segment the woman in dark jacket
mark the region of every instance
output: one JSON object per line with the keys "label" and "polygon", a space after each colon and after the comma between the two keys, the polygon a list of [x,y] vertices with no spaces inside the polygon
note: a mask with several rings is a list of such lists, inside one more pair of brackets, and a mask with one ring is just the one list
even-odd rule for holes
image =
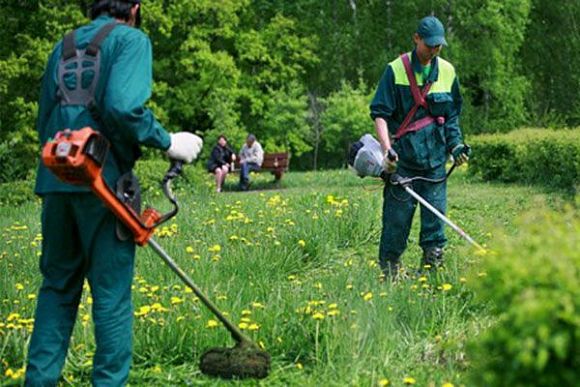
{"label": "woman in dark jacket", "polygon": [[230,164],[234,162],[236,158],[235,154],[231,149],[227,143],[227,139],[224,135],[220,135],[216,144],[212,150],[207,165],[208,172],[214,173],[216,182],[216,192],[221,192],[221,188],[229,171]]}

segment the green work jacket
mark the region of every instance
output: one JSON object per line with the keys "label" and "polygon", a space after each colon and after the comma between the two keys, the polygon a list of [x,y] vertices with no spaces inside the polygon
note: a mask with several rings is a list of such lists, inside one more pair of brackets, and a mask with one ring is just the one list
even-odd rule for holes
{"label": "green work jacket", "polygon": [[[59,101],[57,76],[62,49],[62,41],[58,42],[49,59],[43,78],[36,127],[42,146],[59,131],[68,128],[76,130],[89,126],[103,133],[108,139],[111,145],[103,172],[104,177],[109,186],[113,188],[119,176],[131,170],[140,154],[139,146],[143,145],[164,150],[170,147],[170,138],[168,133],[155,118],[153,114],[145,105],[151,94],[152,78],[152,49],[150,39],[141,30],[119,23],[101,44],[100,73],[95,93],[95,101],[103,126],[97,123],[84,105],[61,105]],[[51,193],[84,192],[89,188],[66,184],[58,180],[40,161],[37,175],[35,192],[40,195]],[[115,20],[105,15],[97,18],[90,23],[76,30],[75,41],[78,49],[85,48],[101,27]]]}
{"label": "green work jacket", "polygon": [[[408,169],[417,170],[427,170],[435,168],[445,163],[449,153],[457,145],[463,142],[458,120],[461,111],[462,99],[459,88],[459,83],[453,66],[448,62],[436,56],[431,62],[431,71],[426,81],[433,83],[427,97],[427,109],[419,107],[412,122],[428,115],[444,117],[446,122],[442,125],[434,123],[416,132],[407,133],[394,142],[393,147],[398,154],[400,165]],[[407,114],[415,104],[410,88],[408,78],[402,61],[400,57],[387,65],[370,106],[371,117],[374,121],[379,116],[387,121],[390,136],[392,140],[404,120]],[[423,88],[424,82],[422,74],[422,67],[414,50],[410,55],[411,63],[419,88]]]}

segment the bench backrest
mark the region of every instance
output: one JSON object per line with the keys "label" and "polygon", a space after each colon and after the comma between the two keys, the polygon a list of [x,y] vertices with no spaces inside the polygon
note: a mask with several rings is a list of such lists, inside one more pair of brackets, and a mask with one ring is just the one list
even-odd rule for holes
{"label": "bench backrest", "polygon": [[264,154],[264,158],[262,166],[262,169],[278,169],[286,171],[288,170],[290,158],[288,152],[281,152],[279,153],[268,153]]}

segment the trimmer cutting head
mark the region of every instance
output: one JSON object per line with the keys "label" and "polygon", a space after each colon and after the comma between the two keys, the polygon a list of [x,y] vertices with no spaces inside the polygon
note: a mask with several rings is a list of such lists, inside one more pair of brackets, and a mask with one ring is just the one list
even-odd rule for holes
{"label": "trimmer cutting head", "polygon": [[201,372],[207,375],[230,379],[236,378],[240,379],[249,378],[262,379],[269,375],[271,360],[270,356],[267,352],[260,350],[257,346],[252,343],[245,343],[241,342],[232,348],[222,348],[218,347],[209,349],[202,355],[200,363]]}

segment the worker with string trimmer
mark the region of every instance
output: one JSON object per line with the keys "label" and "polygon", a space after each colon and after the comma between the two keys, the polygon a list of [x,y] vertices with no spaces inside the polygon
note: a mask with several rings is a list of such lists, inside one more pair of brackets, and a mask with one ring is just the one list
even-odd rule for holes
{"label": "worker with string trimmer", "polygon": [[[132,354],[132,319],[131,289],[134,268],[135,242],[132,236],[87,185],[71,185],[58,179],[44,163],[40,163],[34,191],[42,198],[42,252],[39,264],[43,279],[38,295],[34,326],[28,353],[26,376],[26,386],[55,386],[59,381],[76,317],[85,279],[89,282],[93,299],[92,312],[95,328],[96,348],[93,359],[92,381],[95,386],[119,386],[127,384]],[[190,162],[198,156],[203,141],[193,134],[184,132],[169,134],[145,105],[151,94],[152,77],[152,51],[150,39],[139,28],[141,7],[140,0],[95,0],[92,7],[91,22],[68,34],[54,48],[43,77],[38,112],[37,129],[41,145],[49,143],[68,127],[70,135],[87,126],[97,129],[111,143],[111,151],[103,161],[104,169],[103,181],[121,196],[131,191],[136,199],[133,204],[137,207],[138,193],[131,171],[139,155],[139,146],[146,146],[166,151],[170,158]],[[62,143],[57,154],[81,154],[74,144]],[[81,176],[74,171],[69,176],[73,180]]]}
{"label": "worker with string trimmer", "polygon": [[[415,48],[412,52],[405,53],[388,64],[370,106],[371,113],[384,157],[383,168],[387,174],[396,173],[397,178],[421,177],[432,181],[416,180],[412,189],[442,215],[446,209],[446,193],[445,164],[449,154],[453,156],[456,166],[468,161],[469,149],[463,142],[458,120],[461,112],[462,99],[459,88],[459,83],[453,66],[438,56],[443,45],[447,44],[444,35],[444,27],[436,17],[428,16],[421,20],[413,37]],[[385,275],[395,277],[401,273],[401,256],[406,248],[413,217],[418,199],[409,193],[406,187],[395,179],[393,184],[386,184],[384,189],[383,226],[380,243],[379,262]],[[431,210],[421,206],[421,227],[419,244],[423,250],[421,268],[433,269],[443,264],[443,249],[447,241],[444,232],[444,221]]]}

